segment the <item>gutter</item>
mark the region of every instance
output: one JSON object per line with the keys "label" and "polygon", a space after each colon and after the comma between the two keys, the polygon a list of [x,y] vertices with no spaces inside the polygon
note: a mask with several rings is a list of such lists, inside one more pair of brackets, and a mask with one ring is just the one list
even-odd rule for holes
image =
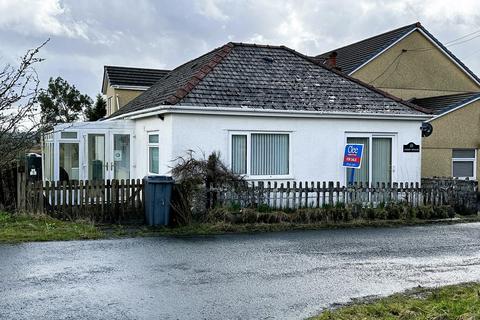
{"label": "gutter", "polygon": [[150,88],[151,87],[146,86],[142,86],[128,85],[111,85],[112,88],[116,89],[131,90],[135,90],[144,91]]}
{"label": "gutter", "polygon": [[147,109],[131,112],[111,118],[105,121],[115,120],[122,118],[133,120],[152,116],[168,114],[194,114],[217,115],[252,116],[265,117],[278,116],[276,117],[303,118],[326,118],[369,119],[404,120],[423,121],[431,119],[434,116],[425,114],[396,114],[374,113],[338,112],[305,111],[265,109],[243,108],[208,107],[194,106],[180,106],[163,105]]}

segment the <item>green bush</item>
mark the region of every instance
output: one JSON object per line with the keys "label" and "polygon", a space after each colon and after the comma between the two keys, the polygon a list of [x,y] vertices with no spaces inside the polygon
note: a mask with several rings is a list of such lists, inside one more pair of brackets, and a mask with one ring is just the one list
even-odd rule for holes
{"label": "green bush", "polygon": [[417,210],[413,207],[410,206],[406,208],[406,219],[410,220],[414,220],[416,218],[416,214]]}
{"label": "green bush", "polygon": [[207,221],[210,222],[226,221],[226,217],[229,213],[229,211],[227,208],[223,207],[218,207],[211,209],[207,214]]}
{"label": "green bush", "polygon": [[259,204],[257,207],[257,211],[262,213],[263,212],[272,212],[273,210],[269,205],[265,204]]}
{"label": "green bush", "polygon": [[462,204],[455,204],[454,209],[455,212],[461,215],[473,215],[478,213],[474,210],[473,210]]}
{"label": "green bush", "polygon": [[244,223],[256,223],[258,219],[258,217],[257,213],[254,209],[248,208],[246,208],[241,210],[241,221]]}
{"label": "green bush", "polygon": [[386,209],[384,208],[376,208],[375,211],[375,220],[386,220],[387,218],[388,213]]}
{"label": "green bush", "polygon": [[361,210],[361,214],[360,217],[365,220],[373,220],[375,219],[376,211],[378,208],[377,209],[370,207],[368,207]]}
{"label": "green bush", "polygon": [[390,203],[376,207],[363,207],[359,204],[353,204],[347,207],[337,204],[333,206],[329,205],[318,208],[302,208],[290,212],[280,211],[276,211],[272,208],[264,205],[256,208],[245,208],[237,211],[237,208],[227,207],[222,207],[211,209],[208,213],[207,217],[209,222],[243,223],[264,223],[268,224],[286,222],[302,224],[327,223],[333,223],[348,222],[354,220],[361,219],[370,221],[379,220],[413,220],[417,218],[422,220],[435,219],[442,219],[454,217],[455,212],[452,206],[427,206],[413,207],[405,203]]}
{"label": "green bush", "polygon": [[419,219],[427,220],[432,218],[431,217],[434,215],[433,207],[431,206],[420,206],[417,208],[417,212],[416,217]]}

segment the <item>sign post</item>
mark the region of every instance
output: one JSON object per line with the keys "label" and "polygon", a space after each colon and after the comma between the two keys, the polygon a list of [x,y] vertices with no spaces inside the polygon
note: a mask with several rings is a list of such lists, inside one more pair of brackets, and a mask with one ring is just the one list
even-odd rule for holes
{"label": "sign post", "polygon": [[355,169],[359,169],[361,166],[361,164],[363,153],[364,144],[346,144],[345,147],[343,161],[343,167],[350,168],[352,169],[351,172],[349,179],[349,184],[353,184],[354,180]]}

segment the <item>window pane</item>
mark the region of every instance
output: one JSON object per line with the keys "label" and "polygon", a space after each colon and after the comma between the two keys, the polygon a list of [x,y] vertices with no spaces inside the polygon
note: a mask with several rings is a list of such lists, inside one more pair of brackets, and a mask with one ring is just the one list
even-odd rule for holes
{"label": "window pane", "polygon": [[53,161],[54,163],[54,157],[53,148],[54,144],[49,142],[44,144],[43,156],[44,158],[44,166],[45,172],[43,173],[44,177],[45,180],[52,181],[54,180],[54,169],[53,171],[54,166]]}
{"label": "window pane", "polygon": [[88,174],[89,180],[104,180],[105,151],[105,135],[101,134],[88,134]]}
{"label": "window pane", "polygon": [[236,174],[246,174],[247,160],[247,135],[232,135],[232,171]]}
{"label": "window pane", "polygon": [[[361,138],[347,137],[347,143],[352,144],[362,144],[364,145],[361,165],[360,169],[355,169],[354,176],[354,182],[363,183],[369,183],[369,138]],[[347,180],[350,184],[351,169],[349,167],[347,170]]]}
{"label": "window pane", "polygon": [[64,181],[79,180],[79,147],[78,143],[60,143],[59,148],[60,152],[59,163],[59,169],[60,181]]}
{"label": "window pane", "polygon": [[149,143],[159,143],[159,135],[157,134],[153,134],[149,135]]}
{"label": "window pane", "polygon": [[453,164],[453,176],[456,177],[473,177],[474,169],[474,162],[472,161],[454,161]]}
{"label": "window pane", "polygon": [[64,139],[77,139],[77,132],[61,132],[61,138]]}
{"label": "window pane", "polygon": [[251,175],[285,175],[289,174],[289,134],[251,134]]}
{"label": "window pane", "polygon": [[158,174],[159,172],[159,148],[157,147],[149,147],[149,172],[152,173]]}
{"label": "window pane", "polygon": [[452,153],[452,158],[475,158],[475,150],[463,149],[454,149]]}
{"label": "window pane", "polygon": [[391,138],[373,138],[372,145],[372,182],[375,186],[378,183],[391,183]]}
{"label": "window pane", "polygon": [[114,154],[113,158],[114,162],[114,179],[130,179],[130,134],[114,134]]}

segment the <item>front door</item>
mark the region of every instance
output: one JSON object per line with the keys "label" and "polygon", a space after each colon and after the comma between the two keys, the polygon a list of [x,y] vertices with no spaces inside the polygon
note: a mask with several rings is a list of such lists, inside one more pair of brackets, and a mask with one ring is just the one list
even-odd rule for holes
{"label": "front door", "polygon": [[[390,136],[370,135],[347,137],[347,143],[363,144],[364,148],[362,162],[360,169],[355,169],[354,176],[354,181],[368,185],[376,186],[377,183],[389,185],[392,181],[392,150],[393,138]],[[346,169],[346,177],[350,177],[352,169]]]}
{"label": "front door", "polygon": [[122,133],[96,133],[88,134],[87,148],[88,170],[88,180],[126,179],[130,179],[131,174],[131,135],[128,133]]}
{"label": "front door", "polygon": [[111,139],[111,149],[112,158],[110,164],[110,174],[112,179],[130,179],[130,170],[131,166],[130,151],[130,134],[120,134],[113,133]]}
{"label": "front door", "polygon": [[108,162],[106,156],[106,138],[105,134],[93,133],[88,135],[87,146],[87,157],[88,161],[87,165],[88,175],[88,180],[102,180],[107,179]]}

